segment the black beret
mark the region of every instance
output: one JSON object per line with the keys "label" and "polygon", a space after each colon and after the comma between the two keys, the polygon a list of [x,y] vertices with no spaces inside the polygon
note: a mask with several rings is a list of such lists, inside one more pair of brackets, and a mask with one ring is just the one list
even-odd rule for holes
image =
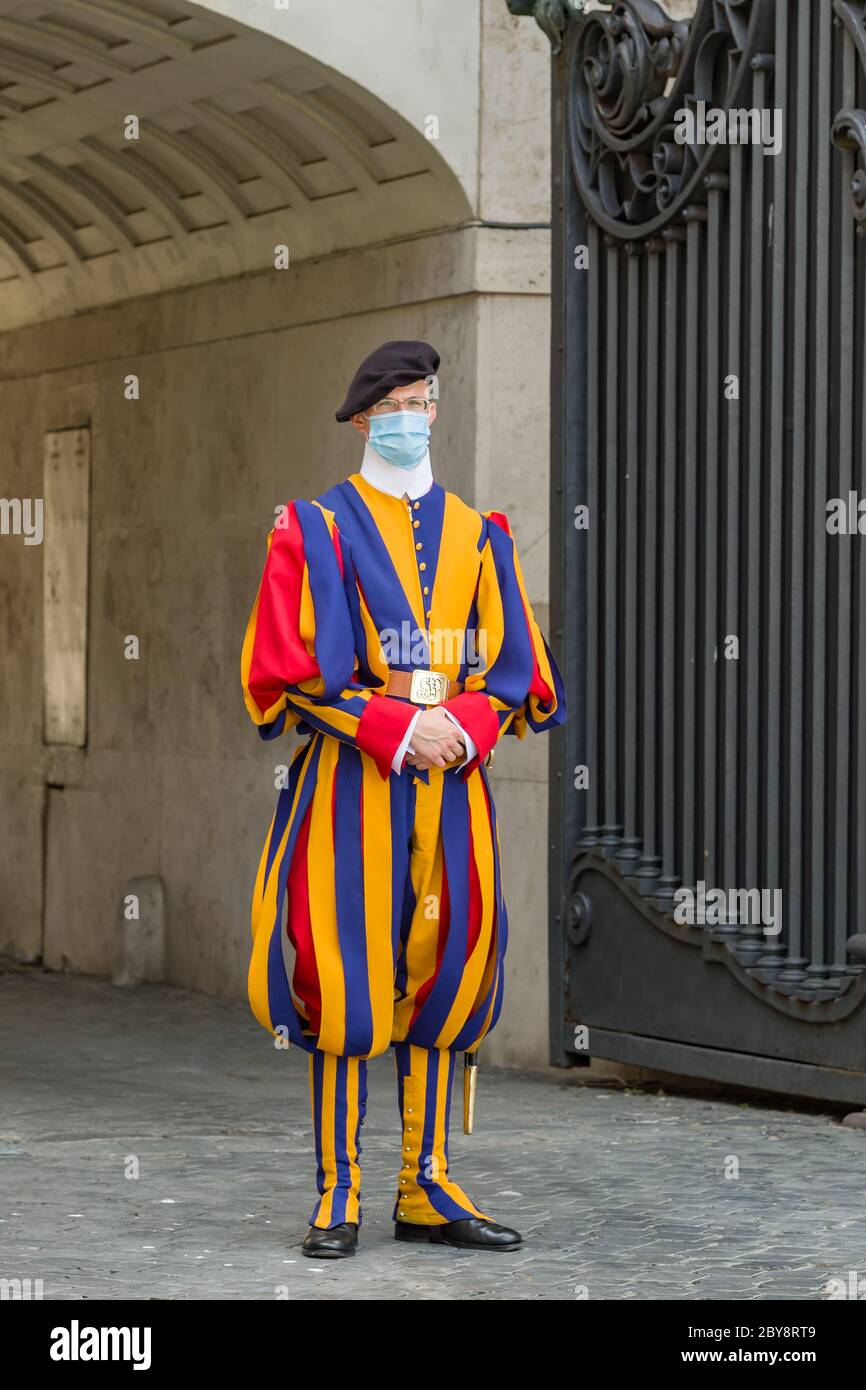
{"label": "black beret", "polygon": [[389,390],[396,386],[404,386],[433,375],[437,372],[440,361],[439,355],[429,343],[415,340],[396,340],[384,343],[365,358],[358,368],[350,385],[344,402],[336,414],[336,420],[343,422],[348,420],[355,414],[365,411],[388,394]]}

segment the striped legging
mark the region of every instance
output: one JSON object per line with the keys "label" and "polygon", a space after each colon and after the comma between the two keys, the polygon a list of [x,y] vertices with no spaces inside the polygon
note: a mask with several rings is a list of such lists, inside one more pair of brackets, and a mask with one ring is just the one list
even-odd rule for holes
{"label": "striped legging", "polygon": [[[412,1224],[439,1224],[472,1216],[485,1216],[448,1173],[448,1148],[452,1091],[457,1055],[453,1049],[427,1048],[405,1042],[394,1042],[394,1048],[402,1129],[401,1164],[392,1218]],[[309,1223],[322,1229],[350,1222],[362,1225],[360,1139],[367,1101],[367,1061],[358,1057],[344,1057],[316,1050],[308,1054],[311,1100],[317,1162],[317,1189],[320,1194]]]}

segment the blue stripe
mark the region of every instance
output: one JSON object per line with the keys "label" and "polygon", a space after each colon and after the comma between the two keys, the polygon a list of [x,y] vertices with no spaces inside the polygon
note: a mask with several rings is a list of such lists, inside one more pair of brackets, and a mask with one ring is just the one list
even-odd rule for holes
{"label": "blue stripe", "polygon": [[447,876],[449,899],[449,919],[446,943],[436,980],[424,1004],[413,1022],[409,1035],[413,1043],[434,1048],[452,1006],[464,972],[468,937],[468,918],[470,823],[467,784],[459,779],[445,777],[444,781],[440,822],[445,872]]}
{"label": "blue stripe", "polygon": [[[334,513],[338,529],[348,535],[355,559],[358,577],[369,610],[379,630],[392,627],[402,634],[402,623],[407,621],[414,640],[426,652],[421,665],[430,666],[430,657],[425,634],[416,628],[415,618],[386,545],[371,513],[354,485],[347,480],[322,495],[321,503]],[[412,670],[412,662],[399,663],[401,669]],[[366,650],[366,636],[359,650]]]}
{"label": "blue stripe", "polygon": [[[308,728],[316,730],[354,745],[354,738],[352,734],[337,729],[325,719],[307,709],[297,705],[290,698],[290,702],[300,715]],[[367,702],[364,697],[351,695],[342,700],[332,698],[323,708],[328,709],[336,709],[359,719],[364,712]],[[320,698],[324,701],[324,696]]]}
{"label": "blue stripe", "polygon": [[284,731],[286,716],[286,709],[284,708],[274,719],[268,723],[257,726],[260,738],[264,740],[269,740],[280,736]]}
{"label": "blue stripe", "polygon": [[564,723],[567,717],[566,694],[561,674],[551,652],[546,640],[542,637],[545,652],[549,661],[557,704],[554,713],[539,719],[535,718],[528,706],[526,713],[528,726],[535,731],[541,731]]}
{"label": "blue stripe", "polygon": [[336,1183],[332,1199],[330,1225],[340,1224],[346,1220],[348,1191],[351,1186],[351,1177],[346,1144],[348,1109],[347,1082],[348,1076],[348,1062],[345,1056],[337,1057],[335,1070],[334,1105],[334,1144]]}
{"label": "blue stripe", "polygon": [[373,1027],[365,927],[364,876],[361,812],[363,773],[361,759],[343,744],[339,750],[336,771],[336,804],[338,809],[334,829],[334,875],[337,928],[340,955],[345,979],[345,1031],[344,1054],[357,1056],[369,1052],[373,1042]]}
{"label": "blue stripe", "polygon": [[513,540],[497,525],[493,524],[488,531],[503,609],[503,641],[498,656],[488,669],[485,686],[486,693],[513,707],[520,707],[526,699],[534,671],[534,651],[515,570]]}
{"label": "blue stripe", "polygon": [[[477,635],[479,626],[478,593],[479,576],[468,617],[464,626],[464,647],[457,679],[465,683],[468,675],[483,672],[483,662],[479,659],[482,655],[478,650],[478,639]],[[473,659],[471,668],[469,662],[469,644],[470,634],[475,644],[471,655]]]}
{"label": "blue stripe", "polygon": [[316,660],[325,685],[321,699],[328,699],[340,694],[351,681],[354,667],[354,639],[343,580],[340,574],[333,543],[324,515],[318,506],[300,499],[295,506],[302,533],[310,587],[316,617],[314,643]]}
{"label": "blue stripe", "polygon": [[[330,1228],[340,1224],[347,1219],[348,1196],[353,1187],[347,1140],[349,1107],[348,1096],[349,1062],[346,1057],[337,1058],[335,1074],[334,1143],[336,1177],[331,1206]],[[313,1108],[313,1126],[317,1164],[317,1186],[320,1196],[310,1217],[310,1225],[314,1224],[320,1212],[326,1192],[322,1137],[324,1126],[323,1120],[324,1072],[326,1054],[317,1050],[310,1055],[314,1091]],[[356,1061],[358,1080],[358,1098],[353,1137],[359,1165],[362,1148],[360,1134],[366,1112],[367,1094],[367,1064],[365,1059],[359,1057]],[[360,1230],[363,1220],[359,1195],[358,1225]]]}
{"label": "blue stripe", "polygon": [[417,518],[420,524],[415,530],[423,546],[423,557],[427,564],[425,575],[431,595],[435,595],[435,583],[439,559],[444,519],[445,501],[445,490],[436,482],[422,499]]}
{"label": "blue stripe", "polygon": [[[314,1050],[309,1057],[309,1066],[311,1071],[313,1092],[312,1107],[313,1130],[317,1165],[317,1189],[320,1194],[324,1194],[324,1175],[322,1141],[323,1126],[322,1121],[323,1072],[324,1062],[324,1054]],[[316,1203],[310,1218],[310,1225],[314,1224],[321,1208],[321,1199]]]}
{"label": "blue stripe", "polygon": [[392,903],[391,914],[392,942],[392,957],[395,963],[395,994],[404,997],[408,978],[405,951],[405,946],[415,906],[415,899],[410,870],[411,843],[416,801],[416,783],[405,771],[400,777],[390,776],[390,805],[392,864]]}
{"label": "blue stripe", "polygon": [[384,682],[371,670],[367,656],[368,642],[361,611],[361,596],[350,544],[347,537],[339,530],[340,544],[344,568],[344,583],[353,633],[354,646],[358,661],[358,669],[355,676],[355,680],[370,688],[380,688]]}
{"label": "blue stripe", "polygon": [[441,1186],[439,1180],[447,1177],[450,1123],[450,1104],[456,1057],[455,1051],[449,1049],[446,1082],[446,1097],[443,1154],[446,1171],[439,1173],[437,1180],[427,1178],[424,1171],[425,1163],[434,1153],[435,1143],[435,1129],[439,1088],[439,1071],[437,1049],[431,1049],[427,1067],[424,1126],[417,1183],[424,1191],[435,1210],[449,1221],[462,1219],[474,1213],[458,1204]]}
{"label": "blue stripe", "polygon": [[494,872],[494,891],[496,944],[495,949],[497,961],[494,965],[491,983],[479,1006],[471,1014],[454,1039],[452,1047],[457,1050],[464,1050],[474,1042],[487,1014],[493,990],[497,989],[497,997],[489,1024],[485,1030],[485,1036],[491,1031],[501,1008],[504,973],[503,964],[507,945],[508,931],[506,908],[501,885],[501,868],[496,835],[497,829],[496,812],[486,769],[482,764],[479,769],[488,795],[491,830],[491,838]]}
{"label": "blue stripe", "polygon": [[309,1052],[315,1050],[315,1037],[305,1036],[302,1030],[302,1021],[293,1003],[282,950],[283,910],[288,875],[297,838],[315,789],[321,743],[319,738],[311,752],[308,774],[303,786],[284,852],[280,862],[276,898],[276,916],[270,932],[268,955],[268,1007],[273,1028],[285,1027],[292,1042]]}
{"label": "blue stripe", "polygon": [[290,765],[287,785],[280,792],[275,813],[272,833],[269,841],[263,886],[263,891],[269,877],[273,861],[287,825],[302,769],[306,761],[310,748],[309,744],[298,749]]}

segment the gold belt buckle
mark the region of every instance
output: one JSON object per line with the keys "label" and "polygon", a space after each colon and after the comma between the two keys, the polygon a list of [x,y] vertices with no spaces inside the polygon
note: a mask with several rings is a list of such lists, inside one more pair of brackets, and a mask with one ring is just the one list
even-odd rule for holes
{"label": "gold belt buckle", "polygon": [[416,669],[412,673],[409,698],[413,703],[432,705],[441,703],[447,698],[448,678],[444,673],[428,670]]}

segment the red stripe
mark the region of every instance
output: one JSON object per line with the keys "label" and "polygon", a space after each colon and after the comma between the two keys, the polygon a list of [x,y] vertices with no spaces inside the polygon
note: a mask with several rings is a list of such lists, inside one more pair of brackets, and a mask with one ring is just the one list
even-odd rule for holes
{"label": "red stripe", "polygon": [[511,538],[512,534],[508,520],[505,514],[497,511],[491,511],[488,515],[489,519],[495,521],[498,526]]}
{"label": "red stripe", "polygon": [[287,933],[297,955],[292,980],[293,991],[303,1002],[313,1031],[318,1034],[321,1028],[321,992],[314,947],[310,911],[308,873],[308,847],[312,808],[311,804],[300,827],[287,880],[288,911]]}
{"label": "red stripe", "polygon": [[469,870],[468,933],[467,937],[466,962],[468,962],[480,934],[481,928],[483,904],[480,881],[474,850],[474,839],[470,827]]}
{"label": "red stripe", "polygon": [[[450,919],[450,898],[446,868],[443,855],[441,891],[440,896],[437,943],[435,964],[430,977],[422,983],[417,992],[410,1028],[427,999],[437,980],[447,941]],[[416,907],[416,913],[423,907],[419,903]]]}
{"label": "red stripe", "polygon": [[356,746],[373,758],[381,776],[386,779],[390,774],[393,758],[418,707],[393,697],[373,693],[369,699],[359,720],[355,735]]}
{"label": "red stripe", "polygon": [[[494,824],[490,793],[487,785],[482,777],[481,782],[488,822],[491,846],[494,864],[494,869],[491,886],[495,888],[495,864],[498,857],[498,848],[496,840],[496,829]],[[498,910],[498,904],[494,891],[493,920],[490,941],[485,966],[489,963],[497,948],[497,941],[499,929]]]}
{"label": "red stripe", "polygon": [[462,780],[466,780],[470,774],[487,755],[497,742],[499,737],[499,721],[496,713],[492,708],[488,695],[480,691],[465,691],[447,700],[445,704],[473,740],[478,751],[477,755],[461,769]]}
{"label": "red stripe", "polygon": [[299,619],[305,564],[302,532],[296,514],[294,503],[289,503],[284,514],[286,524],[274,527],[259,592],[252,654],[248,682],[250,693],[262,714],[275,703],[287,685],[295,685],[320,674],[315,657],[309,653],[299,633]]}

